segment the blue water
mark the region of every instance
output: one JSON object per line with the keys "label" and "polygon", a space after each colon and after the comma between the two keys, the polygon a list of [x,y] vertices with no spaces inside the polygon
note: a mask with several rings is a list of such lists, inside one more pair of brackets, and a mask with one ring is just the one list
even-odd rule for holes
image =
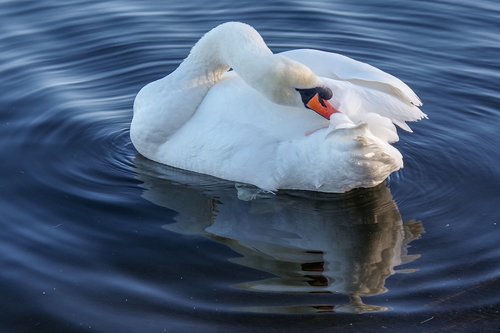
{"label": "blue water", "polygon": [[[500,326],[500,251],[498,247],[500,222],[500,111],[500,6],[495,0],[445,1],[230,1],[226,0],[200,1],[0,1],[0,173],[0,332],[376,332],[380,331],[433,332],[496,332]],[[139,156],[128,139],[133,99],[142,86],[173,71],[199,37],[217,24],[232,20],[244,21],[256,27],[274,52],[298,48],[313,48],[342,53],[380,68],[406,81],[422,99],[429,120],[413,124],[414,134],[403,133],[397,146],[405,158],[405,167],[377,188],[338,195],[289,191],[251,201],[240,201],[235,184],[158,165]]]}

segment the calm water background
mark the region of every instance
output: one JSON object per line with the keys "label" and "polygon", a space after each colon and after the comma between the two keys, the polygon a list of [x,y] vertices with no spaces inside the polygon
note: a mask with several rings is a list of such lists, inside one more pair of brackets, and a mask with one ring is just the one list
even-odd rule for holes
{"label": "calm water background", "polygon": [[[500,93],[500,5],[495,1],[265,1],[93,1],[5,1],[0,2],[0,173],[0,332],[206,332],[393,331],[428,332],[445,331],[496,332],[500,324],[500,251],[498,246],[500,222]],[[398,146],[405,158],[405,167],[378,188],[341,195],[285,193],[248,202],[239,200],[234,184],[157,165],[136,155],[128,134],[134,96],[143,85],[172,71],[202,34],[218,24],[230,20],[245,21],[258,29],[274,52],[297,48],[313,48],[338,52],[372,64],[403,79],[421,96],[430,119],[413,125],[414,134],[402,133]]]}

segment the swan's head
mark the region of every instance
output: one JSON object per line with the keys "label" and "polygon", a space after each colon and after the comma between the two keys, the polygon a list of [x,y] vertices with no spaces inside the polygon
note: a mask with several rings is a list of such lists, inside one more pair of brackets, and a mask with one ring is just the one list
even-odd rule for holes
{"label": "swan's head", "polygon": [[306,66],[281,55],[273,55],[271,60],[264,65],[262,74],[258,79],[257,86],[259,91],[272,101],[278,104],[307,108],[312,110],[327,119],[336,111],[328,101],[333,97],[332,91]]}

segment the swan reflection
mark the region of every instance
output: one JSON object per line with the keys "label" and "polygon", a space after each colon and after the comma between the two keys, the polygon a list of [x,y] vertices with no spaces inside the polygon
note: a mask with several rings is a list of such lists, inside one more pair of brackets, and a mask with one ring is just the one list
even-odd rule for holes
{"label": "swan reflection", "polygon": [[247,308],[253,311],[315,312],[336,311],[359,313],[375,311],[386,311],[387,307],[363,304],[362,297],[376,295],[386,292],[385,280],[395,273],[395,267],[415,260],[420,256],[407,254],[408,244],[422,235],[423,228],[420,222],[412,221],[404,223],[388,188],[383,184],[375,188],[358,190],[340,195],[305,192],[289,192],[277,195],[261,196],[249,201],[240,200],[252,196],[251,189],[240,187],[238,196],[234,186],[227,182],[163,166],[139,157],[136,161],[139,179],[144,183],[144,198],[156,204],[178,212],[174,223],[165,225],[165,229],[178,233],[201,235],[228,246],[242,256],[230,260],[234,263],[270,273],[273,278],[239,284],[237,288],[254,291],[282,293],[335,293],[349,295],[350,302],[345,305],[324,305],[289,308]]}

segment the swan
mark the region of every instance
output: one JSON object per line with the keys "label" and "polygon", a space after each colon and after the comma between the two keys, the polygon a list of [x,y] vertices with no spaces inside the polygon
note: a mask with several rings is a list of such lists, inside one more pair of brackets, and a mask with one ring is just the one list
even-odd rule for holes
{"label": "swan", "polygon": [[248,24],[237,22],[227,22],[216,27],[204,35],[194,46],[185,60],[170,74],[143,87],[135,97],[130,132],[131,142],[140,154],[156,162],[240,183],[250,184],[271,192],[281,189],[306,190],[325,192],[345,192],[355,188],[377,186],[393,172],[403,167],[402,155],[391,144],[399,140],[395,125],[407,131],[412,131],[405,122],[419,120],[427,117],[419,108],[422,104],[417,95],[402,81],[372,66],[338,54],[308,49],[300,49],[273,54],[257,31]]}

